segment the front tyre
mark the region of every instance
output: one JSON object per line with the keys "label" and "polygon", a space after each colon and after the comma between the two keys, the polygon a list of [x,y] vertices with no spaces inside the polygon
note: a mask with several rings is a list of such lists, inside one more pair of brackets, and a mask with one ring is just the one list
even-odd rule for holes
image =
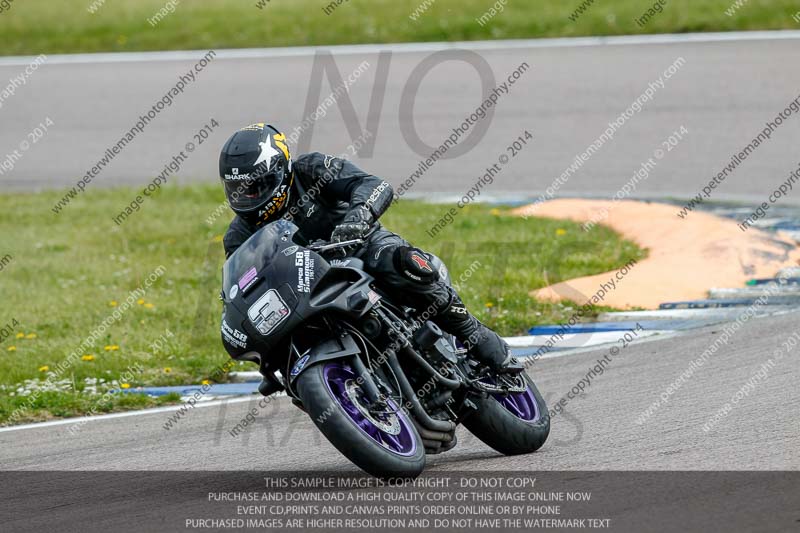
{"label": "front tyre", "polygon": [[508,455],[514,455],[530,453],[539,449],[547,439],[550,429],[550,417],[544,400],[530,377],[524,372],[521,376],[526,385],[525,391],[506,395],[492,394],[478,401],[478,411],[469,416],[464,422],[464,426],[483,442],[499,452]]}
{"label": "front tyre", "polygon": [[331,443],[354,464],[376,477],[407,477],[414,478],[421,474],[425,465],[425,451],[420,438],[407,414],[392,401],[388,401],[388,407],[378,411],[370,410],[363,391],[358,383],[358,376],[345,360],[334,360],[313,365],[298,376],[294,387],[312,421]]}

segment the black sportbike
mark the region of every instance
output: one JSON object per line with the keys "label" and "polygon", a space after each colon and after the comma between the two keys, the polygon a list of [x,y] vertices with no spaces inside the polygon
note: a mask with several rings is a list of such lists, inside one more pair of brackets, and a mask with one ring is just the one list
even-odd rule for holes
{"label": "black sportbike", "polygon": [[229,257],[223,268],[223,343],[234,358],[258,363],[264,379],[258,390],[265,396],[285,390],[295,404],[306,412],[326,438],[354,464],[377,477],[416,477],[424,470],[426,455],[448,451],[456,445],[455,429],[461,423],[479,439],[506,455],[531,453],[543,445],[549,433],[550,421],[545,402],[528,374],[500,375],[470,359],[457,341],[428,320],[431,310],[415,310],[394,304],[363,269],[363,261],[345,254],[363,241],[335,243],[314,242],[304,247],[293,240],[297,227],[290,221],[280,220],[263,227]]}

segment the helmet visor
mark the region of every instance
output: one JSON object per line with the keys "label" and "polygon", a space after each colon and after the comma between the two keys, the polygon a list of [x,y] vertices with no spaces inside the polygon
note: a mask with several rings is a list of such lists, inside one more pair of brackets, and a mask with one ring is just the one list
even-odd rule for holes
{"label": "helmet visor", "polygon": [[254,177],[251,173],[240,176],[234,175],[226,175],[223,181],[226,196],[230,205],[233,209],[245,211],[259,208],[274,196],[283,181],[285,171],[281,168],[272,170],[267,173]]}

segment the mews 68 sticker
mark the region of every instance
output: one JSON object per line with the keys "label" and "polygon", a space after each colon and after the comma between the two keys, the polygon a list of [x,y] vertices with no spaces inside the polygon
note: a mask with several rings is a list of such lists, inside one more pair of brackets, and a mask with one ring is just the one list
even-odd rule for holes
{"label": "mews 68 sticker", "polygon": [[246,334],[230,326],[223,317],[221,328],[221,332],[226,342],[235,347],[246,349],[248,338]]}
{"label": "mews 68 sticker", "polygon": [[311,285],[314,279],[315,261],[309,250],[295,252],[295,265],[297,268],[297,274],[298,278],[296,288],[297,291],[301,293],[309,293],[311,290]]}

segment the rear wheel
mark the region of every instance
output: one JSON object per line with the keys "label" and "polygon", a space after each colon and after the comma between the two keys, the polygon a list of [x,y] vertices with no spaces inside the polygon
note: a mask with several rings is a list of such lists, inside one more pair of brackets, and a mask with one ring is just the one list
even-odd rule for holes
{"label": "rear wheel", "polygon": [[294,387],[312,421],[333,445],[352,462],[367,472],[378,477],[417,477],[425,467],[425,451],[420,438],[407,414],[391,400],[379,409],[371,408],[359,383],[357,374],[344,359],[319,363],[305,370],[297,379]]}
{"label": "rear wheel", "polygon": [[513,455],[530,453],[540,448],[548,438],[550,427],[550,417],[544,400],[530,377],[524,373],[519,377],[524,380],[526,387],[523,392],[506,394],[491,394],[486,398],[478,401],[478,411],[468,417],[464,422],[464,426],[479,439],[496,450],[506,455]]}

